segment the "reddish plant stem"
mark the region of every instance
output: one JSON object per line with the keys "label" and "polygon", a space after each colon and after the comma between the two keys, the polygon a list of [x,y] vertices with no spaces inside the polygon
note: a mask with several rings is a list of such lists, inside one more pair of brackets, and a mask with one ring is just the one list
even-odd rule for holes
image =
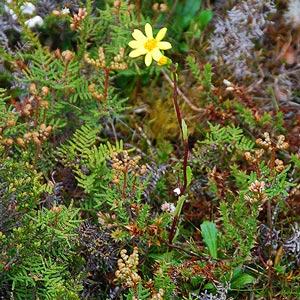
{"label": "reddish plant stem", "polygon": [[171,248],[178,249],[180,251],[184,252],[194,258],[202,258],[201,256],[196,253],[185,249],[177,245],[167,243],[167,246]]}
{"label": "reddish plant stem", "polygon": [[187,165],[189,150],[188,140],[186,141],[185,142],[185,150],[184,154],[183,169],[183,186],[181,188],[181,194],[184,194],[187,187]]}
{"label": "reddish plant stem", "polygon": [[[175,65],[172,64],[170,68],[173,75],[173,100],[177,118],[179,125],[181,133],[185,146],[185,148],[184,157],[182,169],[183,167],[183,185],[180,184],[180,195],[184,194],[187,187],[187,164],[189,148],[188,145],[188,139],[184,140],[182,126],[182,119],[180,111],[178,102],[177,81],[177,76],[176,69]],[[179,216],[174,216],[174,217],[169,237],[169,250],[170,252],[172,248],[172,244],[176,231],[177,224],[178,222]]]}
{"label": "reddish plant stem", "polygon": [[127,198],[126,195],[127,178],[127,172],[128,170],[127,169],[123,171],[124,178],[123,183],[122,193],[124,198]]}
{"label": "reddish plant stem", "polygon": [[176,228],[178,221],[178,216],[174,216],[173,222],[172,225],[169,236],[169,240],[168,244],[169,248],[169,251],[171,251],[173,247],[172,248],[172,243],[176,232]]}

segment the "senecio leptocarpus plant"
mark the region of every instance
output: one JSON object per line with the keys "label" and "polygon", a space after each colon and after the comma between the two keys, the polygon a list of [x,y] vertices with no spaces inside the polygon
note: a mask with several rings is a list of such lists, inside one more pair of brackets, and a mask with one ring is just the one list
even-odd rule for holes
{"label": "senecio leptocarpus plant", "polygon": [[161,51],[171,49],[172,45],[168,42],[162,41],[166,34],[167,28],[161,28],[154,39],[152,26],[148,23],[145,24],[145,36],[139,29],[135,29],[132,34],[134,39],[127,44],[133,49],[128,55],[133,58],[145,55],[144,61],[146,66],[149,67],[153,60],[161,67],[168,67],[173,76],[173,98],[174,106],[183,142],[185,150],[184,151],[184,156],[182,168],[183,176],[183,182],[178,181],[178,188],[174,190],[178,196],[178,200],[174,215],[173,223],[170,231],[168,245],[170,250],[171,250],[174,237],[176,232],[176,228],[183,205],[186,198],[185,193],[187,187],[190,181],[191,173],[187,163],[188,157],[188,133],[187,126],[181,115],[178,102],[177,81],[177,64],[174,64],[171,59],[165,56]]}

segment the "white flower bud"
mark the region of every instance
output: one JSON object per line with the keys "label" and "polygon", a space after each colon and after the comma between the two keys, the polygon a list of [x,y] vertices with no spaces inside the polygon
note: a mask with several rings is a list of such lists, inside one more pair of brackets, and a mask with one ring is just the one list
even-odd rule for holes
{"label": "white flower bud", "polygon": [[235,90],[235,88],[230,86],[226,88],[226,91],[231,91]]}
{"label": "white flower bud", "polygon": [[42,26],[44,21],[43,20],[40,16],[36,16],[26,21],[25,23],[28,27],[29,28],[33,28],[37,26]]}
{"label": "white flower bud", "polygon": [[180,188],[176,188],[172,191],[179,196],[181,193],[181,192]]}
{"label": "white flower bud", "polygon": [[61,11],[61,12],[63,15],[67,15],[71,13],[70,12],[69,8],[64,7]]}
{"label": "white flower bud", "polygon": [[223,83],[228,86],[232,86],[233,84],[229,81],[226,79],[225,80],[224,78]]}

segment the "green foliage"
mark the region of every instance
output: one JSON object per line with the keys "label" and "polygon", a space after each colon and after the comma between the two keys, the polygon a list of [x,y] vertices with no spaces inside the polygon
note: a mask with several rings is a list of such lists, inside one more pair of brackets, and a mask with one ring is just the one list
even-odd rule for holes
{"label": "green foliage", "polygon": [[108,187],[112,180],[112,173],[108,165],[108,160],[112,159],[113,153],[121,153],[123,150],[123,142],[121,141],[114,146],[109,142],[99,144],[99,140],[97,137],[98,129],[92,129],[90,126],[86,125],[78,129],[77,129],[72,138],[58,149],[63,164],[67,166],[71,166],[78,182],[78,185],[83,188],[86,194],[86,198],[82,208],[86,209],[99,208],[104,204],[113,202],[114,195],[113,190]]}
{"label": "green foliage", "polygon": [[202,85],[206,88],[208,96],[211,91],[212,87],[212,68],[211,64],[207,63],[204,67],[203,74],[201,72],[198,65],[197,64],[194,57],[192,56],[187,56],[187,61],[190,68],[190,70],[195,78],[197,80],[198,84]]}
{"label": "green foliage", "polygon": [[150,289],[145,289],[141,283],[140,282],[137,286],[137,290],[135,291],[132,289],[129,290],[129,292],[125,297],[125,299],[130,300],[137,299],[135,298],[137,295],[138,299],[144,300],[149,299],[150,295]]}
{"label": "green foliage", "polygon": [[[241,128],[230,125],[222,127],[221,125],[214,125],[209,122],[209,131],[205,135],[205,139],[197,142],[193,150],[195,158],[193,162],[198,168],[206,170],[212,170],[213,167],[222,165],[222,169],[243,158],[244,152],[252,150],[254,146],[254,142],[243,134],[243,130]],[[195,170],[193,173],[197,173]]]}
{"label": "green foliage", "polygon": [[[238,290],[249,284],[253,284],[255,280],[255,277],[243,271],[242,268],[238,267],[231,272],[225,275],[222,279],[222,281],[224,285],[229,282],[230,284],[230,290]],[[216,291],[216,287],[211,283],[205,285],[205,289],[209,290]]]}
{"label": "green foliage", "polygon": [[235,256],[235,259],[232,265],[238,265],[249,260],[251,256],[251,251],[254,247],[257,235],[257,229],[258,223],[257,219],[258,215],[258,211],[257,207],[249,207],[247,203],[244,199],[240,198],[239,201],[232,202],[227,200],[220,203],[219,211],[220,210],[223,229],[223,233],[220,239],[220,244],[221,252],[228,257]]}
{"label": "green foliage", "polygon": [[47,190],[47,186],[41,182],[42,180],[42,174],[37,172],[32,165],[19,161],[14,160],[11,158],[2,158],[0,161],[1,162],[0,175],[0,204],[1,209],[0,220],[0,231],[6,234],[7,233],[21,225],[24,213],[33,214],[40,202],[41,194]]}
{"label": "green foliage", "polygon": [[220,151],[227,151],[231,153],[238,150],[243,151],[248,151],[254,148],[254,142],[247,138],[243,134],[243,130],[240,128],[234,126],[230,126],[222,127],[219,125],[215,125],[209,124],[210,130],[206,136],[206,140],[202,142],[208,145],[217,145]]}
{"label": "green foliage", "polygon": [[[35,299],[61,299],[62,295],[66,299],[79,299],[79,291],[83,288],[80,284],[80,275],[78,272],[82,263],[76,264],[76,251],[77,243],[76,239],[77,235],[75,231],[81,221],[77,219],[79,210],[71,207],[58,206],[50,210],[41,210],[37,212],[36,216],[24,216],[22,224],[22,227],[16,228],[1,241],[2,255],[5,257],[6,265],[1,267],[7,272],[7,277],[12,283],[12,287],[11,296],[18,299],[26,299],[30,298],[34,295]],[[16,245],[16,248],[10,248],[12,244]]]}
{"label": "green foliage", "polygon": [[[217,21],[211,27],[214,1],[186,0],[157,2],[153,1],[97,1],[69,2],[70,13],[57,1],[55,9],[47,2],[33,1],[44,22],[41,27],[30,28],[24,24],[30,17],[22,12],[23,1],[7,3],[19,18],[7,29],[13,17],[5,9],[0,19],[0,67],[0,109],[0,299],[86,299],[220,299],[237,298],[277,299],[298,297],[299,291],[297,272],[299,256],[299,229],[298,192],[300,170],[298,132],[299,118],[293,102],[298,93],[292,89],[297,76],[290,82],[289,74],[296,74],[291,63],[288,72],[283,68],[270,71],[265,63],[276,51],[265,46],[263,51],[248,49],[260,69],[271,76],[250,75],[235,82],[231,66],[222,63],[224,56],[213,49],[209,39],[216,35]],[[149,69],[144,66],[144,55],[131,60],[128,44],[135,29],[143,30],[146,22],[152,25],[155,34],[164,26],[168,29],[165,41],[171,40],[173,49],[168,52],[169,64],[159,67],[155,62]],[[234,6],[223,1],[225,6],[217,12],[223,13]],[[221,82],[225,77],[233,81],[226,86]],[[274,34],[271,29],[266,40],[272,40]],[[282,104],[286,90],[289,100]],[[135,256],[125,255],[134,248]],[[271,77],[274,88],[267,87]],[[250,19],[245,26],[256,25]],[[178,138],[181,130],[184,146]],[[211,50],[213,57],[207,55],[207,49]],[[288,45],[296,43],[292,38]]]}

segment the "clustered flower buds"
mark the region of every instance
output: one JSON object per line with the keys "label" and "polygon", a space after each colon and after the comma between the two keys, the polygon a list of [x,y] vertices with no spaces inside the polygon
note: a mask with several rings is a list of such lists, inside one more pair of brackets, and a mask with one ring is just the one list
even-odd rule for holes
{"label": "clustered flower buds", "polygon": [[130,288],[136,287],[137,284],[142,280],[140,276],[138,275],[137,270],[137,269],[139,262],[138,248],[134,246],[133,252],[130,256],[126,255],[127,251],[126,249],[122,249],[120,253],[121,259],[118,260],[118,269],[115,273],[116,278],[117,278],[122,281],[125,287],[132,287]]}
{"label": "clustered flower buds", "polygon": [[253,154],[248,151],[244,153],[246,160],[252,163],[257,163],[258,161],[262,156],[265,152],[265,150],[263,149],[257,149],[253,152],[255,153]]}
{"label": "clustered flower buds", "polygon": [[124,60],[124,56],[125,52],[124,48],[120,48],[119,52],[113,59],[110,63],[111,64],[107,64],[104,49],[103,47],[99,47],[98,52],[98,58],[94,59],[90,58],[88,53],[85,53],[84,58],[87,63],[98,68],[105,68],[111,70],[123,70],[127,69],[127,64]]}
{"label": "clustered flower buds", "polygon": [[283,135],[279,135],[277,138],[276,148],[280,150],[284,150],[288,149],[289,145],[286,141],[285,143],[285,136]]}
{"label": "clustered flower buds", "polygon": [[17,138],[16,140],[19,145],[19,146],[24,147],[31,141],[32,141],[38,146],[40,146],[41,145],[43,141],[47,140],[52,130],[52,126],[46,126],[44,123],[40,125],[40,129],[37,133],[37,131],[32,132],[28,132],[24,134],[23,138]]}
{"label": "clustered flower buds", "polygon": [[104,213],[100,211],[97,214],[99,224],[106,227],[110,229],[117,226],[116,219],[116,215],[112,214],[112,215],[108,213]]}
{"label": "clustered flower buds", "polygon": [[87,63],[98,68],[102,68],[106,67],[106,60],[104,51],[103,47],[99,47],[98,52],[98,57],[97,59],[93,59],[89,58],[89,54],[87,53],[85,53],[84,58]]}
{"label": "clustered flower buds", "polygon": [[0,140],[2,145],[9,147],[13,145],[14,144],[14,140],[11,138],[3,138],[2,136],[5,131],[8,127],[13,127],[15,125],[15,121],[12,115],[12,118],[7,120],[2,127],[0,131]]}
{"label": "clustered flower buds", "polygon": [[136,178],[140,176],[140,175],[144,175],[147,171],[147,169],[146,165],[139,166],[139,161],[141,160],[141,156],[136,156],[132,158],[128,155],[128,151],[124,150],[120,158],[119,157],[118,153],[114,152],[112,157],[113,161],[112,168],[114,174],[113,175],[113,181],[115,184],[119,184],[120,182],[121,177],[125,175],[128,171]]}
{"label": "clustered flower buds", "polygon": [[264,204],[267,200],[267,196],[264,192],[265,188],[265,182],[256,180],[248,187],[248,189],[252,194],[251,196],[247,195],[245,195],[245,199],[250,203],[253,204],[258,203],[258,210],[261,211]]}
{"label": "clustered flower buds", "polygon": [[5,145],[6,146],[12,146],[14,143],[13,139],[9,138],[2,138],[1,141],[1,143]]}
{"label": "clustered flower buds", "polygon": [[289,145],[286,141],[285,143],[285,136],[283,135],[279,135],[277,138],[277,142],[273,142],[270,137],[270,134],[267,132],[263,133],[264,139],[259,138],[259,139],[255,140],[257,141],[255,142],[263,148],[271,150],[273,149],[284,150],[288,149]]}
{"label": "clustered flower buds", "polygon": [[272,144],[271,140],[270,135],[268,132],[264,132],[263,137],[264,135],[264,139],[259,138],[259,139],[255,140],[257,141],[255,142],[263,148],[272,150],[271,149]]}
{"label": "clustered flower buds", "polygon": [[154,3],[152,6],[152,9],[156,12],[166,13],[168,9],[168,8],[167,4],[163,3],[156,3],[158,2]]}
{"label": "clustered flower buds", "polygon": [[75,31],[76,30],[80,30],[82,29],[81,25],[82,21],[86,18],[87,14],[86,8],[80,8],[77,15],[76,13],[71,19],[71,24],[70,26],[71,30]]}
{"label": "clustered flower buds", "polygon": [[88,86],[88,91],[92,94],[93,98],[99,101],[100,100],[104,98],[102,97],[104,97],[102,93],[100,93],[97,91],[95,89],[96,86],[95,83],[93,83]]}
{"label": "clustered flower buds", "polygon": [[68,63],[74,58],[74,54],[73,52],[69,50],[66,50],[61,53],[62,58],[63,56],[64,62]]}
{"label": "clustered flower buds", "polygon": [[33,82],[29,87],[29,91],[32,95],[28,97],[23,98],[21,103],[14,101],[13,102],[20,116],[24,116],[27,117],[31,115],[39,106],[45,110],[49,107],[49,103],[48,101],[43,99],[45,97],[49,94],[49,87],[45,86],[42,87],[40,93],[39,92],[35,84]]}
{"label": "clustered flower buds", "polygon": [[[256,141],[257,144],[263,148],[261,149],[255,150],[254,155],[253,154],[249,152],[245,152],[245,156],[246,160],[252,163],[257,163],[258,161],[267,150],[271,151],[280,150],[284,150],[288,149],[289,145],[285,140],[285,136],[283,135],[279,135],[275,140],[275,141],[271,139],[270,135],[267,131],[263,134],[263,138],[258,138]],[[279,173],[283,171],[285,167],[282,160],[276,159],[275,158],[274,163],[276,172]]]}
{"label": "clustered flower buds", "polygon": [[249,191],[251,191],[253,193],[262,193],[264,191],[265,187],[265,182],[263,181],[259,182],[261,181],[255,180],[255,182],[254,182],[248,187]]}
{"label": "clustered flower buds", "polygon": [[150,300],[163,300],[164,290],[160,288],[158,292],[154,292],[151,296]]}
{"label": "clustered flower buds", "polygon": [[127,69],[127,64],[128,63],[124,62],[124,56],[125,52],[124,48],[120,48],[120,50],[118,54],[114,57],[112,62],[110,64],[110,68],[114,70],[123,70]]}

